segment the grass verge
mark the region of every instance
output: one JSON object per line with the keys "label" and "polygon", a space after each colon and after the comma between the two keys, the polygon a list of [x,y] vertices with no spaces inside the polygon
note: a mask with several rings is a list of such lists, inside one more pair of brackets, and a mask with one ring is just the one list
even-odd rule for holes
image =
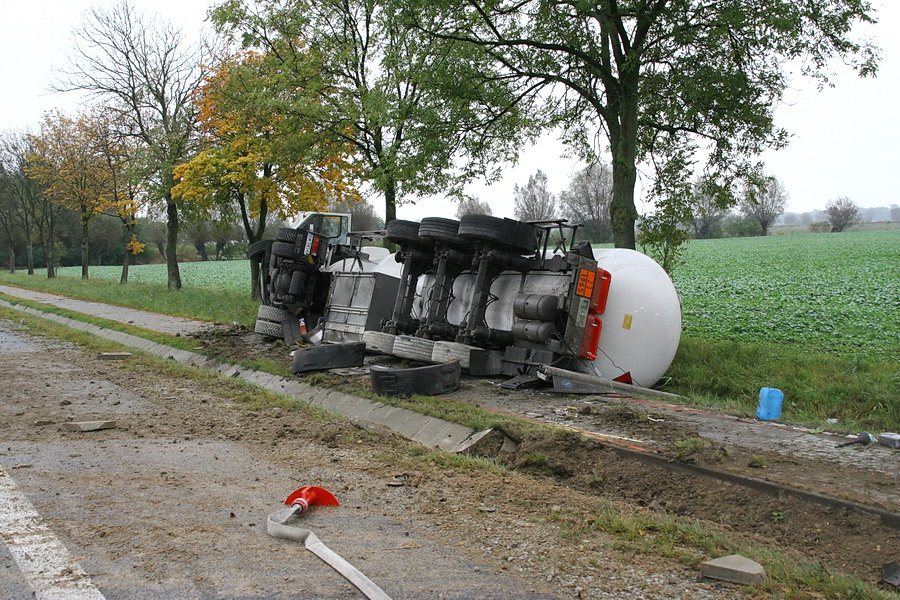
{"label": "grass verge", "polygon": [[762,564],[766,568],[767,579],[765,583],[749,587],[761,597],[780,597],[794,599],[828,598],[854,600],[896,600],[896,594],[878,588],[855,577],[833,572],[820,563],[752,541],[743,540],[708,523],[696,520],[657,514],[646,511],[642,514],[625,514],[621,507],[605,501],[585,528],[613,534],[618,540],[619,549],[627,552],[642,553],[671,558],[695,567],[709,556],[716,557],[739,554]]}
{"label": "grass verge", "polygon": [[241,365],[247,368],[284,376],[291,376],[289,365],[260,357],[254,357],[243,360],[237,361],[213,352],[206,351],[201,341],[188,337],[175,336],[133,326],[119,322],[91,316],[84,313],[68,310],[37,302],[17,298],[0,293],[0,299],[14,305],[26,306],[34,309],[98,326],[104,328],[129,334],[175,348],[195,352],[226,363]]}
{"label": "grass verge", "polygon": [[[780,388],[784,393],[781,421],[815,428],[850,432],[859,430],[892,431],[900,429],[900,404],[895,400],[900,394],[900,367],[897,362],[864,357],[849,357],[807,352],[788,346],[776,344],[757,344],[703,340],[684,336],[674,361],[667,374],[668,380],[663,389],[686,396],[692,400],[693,405],[722,411],[740,416],[751,416],[755,414],[760,387]],[[835,424],[827,419],[838,419]]]}
{"label": "grass verge", "polygon": [[45,278],[35,275],[0,273],[0,284],[14,286],[86,300],[223,324],[237,323],[252,326],[255,321],[259,303],[249,298],[248,294],[224,289],[196,288],[183,288],[179,290],[170,290],[164,285],[131,282],[124,286],[116,281],[99,279],[87,281],[70,277]]}

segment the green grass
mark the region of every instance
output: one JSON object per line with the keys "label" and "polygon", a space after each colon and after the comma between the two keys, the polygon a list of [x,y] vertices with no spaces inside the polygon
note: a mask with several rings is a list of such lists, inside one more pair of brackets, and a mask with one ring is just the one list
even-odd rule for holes
{"label": "green grass", "polygon": [[[668,382],[661,388],[689,397],[695,406],[720,409],[736,415],[754,416],[760,387],[775,387],[785,392],[781,420],[834,431],[873,430],[894,431],[900,428],[900,364],[886,357],[880,360],[870,355],[848,356],[841,353],[809,352],[794,346],[771,343],[742,343],[730,341],[709,341],[684,336],[671,368],[667,373]],[[826,419],[837,419],[837,423],[828,423]]]}

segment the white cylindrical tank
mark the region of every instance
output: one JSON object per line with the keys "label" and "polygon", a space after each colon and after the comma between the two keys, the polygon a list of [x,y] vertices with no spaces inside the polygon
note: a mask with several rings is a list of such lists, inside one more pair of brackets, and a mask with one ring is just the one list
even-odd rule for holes
{"label": "white cylindrical tank", "polygon": [[682,317],[680,299],[668,274],[650,257],[631,249],[593,249],[598,266],[611,274],[610,286],[605,312],[598,316],[603,321],[597,359],[591,363],[582,363],[582,370],[611,380],[630,372],[634,385],[651,387],[659,380],[671,364],[679,345],[682,326]]}
{"label": "white cylindrical tank", "polygon": [[[679,345],[682,325],[681,304],[673,283],[664,270],[651,258],[641,253],[625,249],[593,249],[599,267],[612,274],[605,312],[599,315],[603,323],[597,357],[594,361],[581,360],[578,364],[581,371],[612,380],[629,372],[634,384],[651,388],[669,368]],[[486,313],[486,323],[493,328],[510,330],[514,324],[513,303],[516,295],[524,290],[534,294],[564,295],[569,285],[569,275],[537,271],[526,275],[508,271],[496,279],[491,288],[493,299]],[[462,324],[469,308],[463,300],[470,294],[473,276],[467,272],[455,280],[453,288],[455,300],[449,306],[447,320],[454,324]],[[416,318],[424,315],[424,301],[434,277],[426,274],[417,281],[417,299],[412,309]],[[379,261],[373,272],[400,278],[402,265],[391,255]]]}

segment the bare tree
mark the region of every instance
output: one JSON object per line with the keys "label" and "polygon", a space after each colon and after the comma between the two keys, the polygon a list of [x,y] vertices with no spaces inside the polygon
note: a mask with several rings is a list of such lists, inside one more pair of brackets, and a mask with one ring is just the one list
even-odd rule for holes
{"label": "bare tree", "polygon": [[92,8],[85,24],[76,29],[70,67],[62,73],[56,87],[61,91],[83,91],[102,100],[114,114],[123,134],[138,138],[143,144],[154,196],[165,205],[167,218],[167,244],[168,287],[178,289],[182,286],[176,252],[179,224],[178,206],[171,190],[174,184],[172,169],[189,156],[194,136],[197,112],[192,100],[206,73],[204,65],[207,53],[203,45],[189,46],[182,34],[166,21],[145,18],[125,0],[108,9]]}
{"label": "bare tree", "polygon": [[339,213],[349,213],[351,216],[351,226],[354,231],[374,231],[384,228],[384,221],[377,213],[375,207],[371,202],[364,200],[354,202],[343,200],[333,200],[329,202],[328,211]]}
{"label": "bare tree", "polygon": [[698,182],[693,185],[693,194],[689,206],[691,213],[690,225],[695,239],[707,239],[715,236],[721,232],[721,225],[728,214],[728,209],[722,207],[723,202],[719,200],[716,196],[703,188],[702,182]]}
{"label": "bare tree", "polygon": [[466,195],[461,198],[456,213],[456,218],[460,220],[463,216],[471,214],[492,215],[492,210],[488,202],[481,199],[475,196],[470,196]]}
{"label": "bare tree", "polygon": [[33,251],[39,216],[41,217],[42,187],[25,173],[32,150],[27,133],[17,133],[7,132],[0,143],[0,160],[8,177],[7,184],[7,191],[10,195],[12,203],[10,207],[15,221],[21,229],[25,238],[26,267],[29,275],[34,275],[34,256]]}
{"label": "bare tree", "polygon": [[859,222],[859,206],[847,197],[843,196],[832,200],[827,203],[825,211],[827,215],[828,222],[830,223],[832,232],[841,232]]}
{"label": "bare tree", "polygon": [[213,241],[212,225],[209,220],[196,220],[189,221],[183,231],[184,238],[193,245],[196,250],[201,261],[206,262],[210,261],[206,246]]}
{"label": "bare tree", "polygon": [[527,184],[524,188],[514,185],[514,200],[515,204],[514,213],[517,219],[527,221],[537,221],[550,219],[556,217],[557,207],[557,199],[547,188],[548,179],[545,173],[539,169],[535,175],[530,176]]}
{"label": "bare tree", "polygon": [[774,222],[776,218],[784,212],[787,199],[787,193],[782,183],[774,177],[765,177],[761,183],[746,188],[739,206],[741,214],[758,222],[763,236],[767,235],[769,226]]}
{"label": "bare tree", "polygon": [[14,178],[7,170],[6,165],[0,160],[0,237],[8,253],[8,268],[10,273],[15,273],[16,257],[24,245],[24,233],[20,227],[17,212],[17,201],[14,184]]}
{"label": "bare tree", "polygon": [[560,194],[560,203],[563,216],[573,222],[581,223],[583,227],[582,231],[587,240],[593,242],[608,242],[612,240],[612,231],[609,206],[612,200],[612,192],[613,184],[611,167],[605,162],[596,162],[575,174],[567,189]]}

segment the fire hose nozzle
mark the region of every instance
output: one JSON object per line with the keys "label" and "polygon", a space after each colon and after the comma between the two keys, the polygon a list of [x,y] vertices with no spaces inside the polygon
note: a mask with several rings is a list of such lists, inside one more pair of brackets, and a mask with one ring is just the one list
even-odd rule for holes
{"label": "fire hose nozzle", "polygon": [[285,501],[285,505],[289,506],[300,505],[301,507],[300,512],[305,512],[309,506],[315,505],[332,506],[339,506],[339,502],[333,494],[323,488],[315,486],[304,486],[291,493]]}
{"label": "fire hose nozzle", "polygon": [[860,432],[855,439],[845,442],[841,443],[836,446],[838,448],[856,444],[860,444],[867,445],[877,441],[873,434],[866,432]]}

